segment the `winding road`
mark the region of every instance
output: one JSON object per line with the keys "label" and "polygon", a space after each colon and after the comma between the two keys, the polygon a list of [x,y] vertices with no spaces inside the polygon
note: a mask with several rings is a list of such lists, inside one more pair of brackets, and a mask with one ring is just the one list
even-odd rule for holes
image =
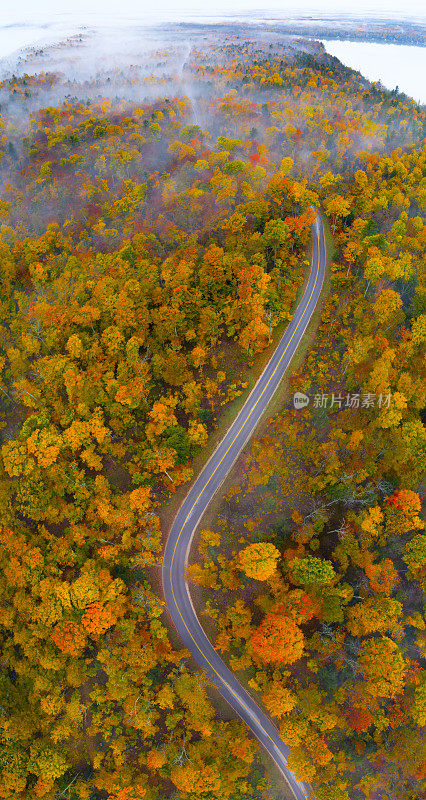
{"label": "winding road", "polygon": [[307,787],[297,779],[287,767],[288,748],[281,739],[278,730],[266,714],[240,684],[235,676],[222,660],[205,634],[196,614],[191,598],[185,572],[193,536],[210,501],[223,482],[243,447],[252,435],[259,420],[276,390],[297,349],[318,302],[325,276],[326,256],[323,223],[318,214],[312,226],[313,241],[311,269],[307,285],[293,317],[280,342],[241,410],[214,453],[189,491],[178,512],[171,528],[165,547],[162,572],[163,586],[167,608],[180,637],[198,665],[209,677],[233,709],[245,722],[270,755],[283,776],[295,799],[304,800],[311,797]]}

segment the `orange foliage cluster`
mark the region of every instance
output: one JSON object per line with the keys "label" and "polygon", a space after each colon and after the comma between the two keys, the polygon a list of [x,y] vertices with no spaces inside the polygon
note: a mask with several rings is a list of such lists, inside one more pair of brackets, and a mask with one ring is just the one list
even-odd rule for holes
{"label": "orange foliage cluster", "polygon": [[301,657],[303,650],[303,634],[291,616],[271,612],[265,616],[263,621],[251,637],[251,645],[255,654],[264,662],[277,662],[292,663]]}

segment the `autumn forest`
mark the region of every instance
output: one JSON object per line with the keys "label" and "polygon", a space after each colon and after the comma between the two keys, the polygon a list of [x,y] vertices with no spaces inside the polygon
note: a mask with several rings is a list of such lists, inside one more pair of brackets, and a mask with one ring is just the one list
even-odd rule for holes
{"label": "autumn forest", "polygon": [[[197,614],[216,650],[274,722],[290,752],[288,766],[316,800],[420,800],[426,795],[426,539],[422,511],[426,461],[425,404],[426,281],[426,108],[344,66],[312,40],[212,29],[146,41],[136,59],[89,60],[90,40],[82,35],[28,56],[17,73],[0,78],[0,502],[0,799],[15,800],[291,800],[260,745],[191,659],[170,623],[162,594],[161,569],[165,537],[188,488],[247,396],[291,318],[309,273],[315,208],[322,215],[327,237],[327,274],[320,302],[302,346],[268,412],[227,478],[194,539],[187,575]],[[295,391],[311,398],[303,410],[293,407]]]}

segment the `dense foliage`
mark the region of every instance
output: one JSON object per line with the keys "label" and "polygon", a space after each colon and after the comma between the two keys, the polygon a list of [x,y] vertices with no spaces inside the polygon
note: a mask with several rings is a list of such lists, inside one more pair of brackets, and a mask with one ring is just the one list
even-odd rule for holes
{"label": "dense foliage", "polygon": [[[426,786],[426,746],[420,732],[426,721],[426,651],[423,600],[426,558],[420,496],[426,449],[423,423],[425,315],[424,252],[425,166],[424,113],[405,97],[389,93],[307,45],[259,44],[211,36],[204,48],[194,45],[178,75],[176,44],[158,55],[167,75],[114,69],[82,81],[48,72],[10,78],[0,83],[2,192],[0,204],[1,399],[0,762],[0,797],[87,800],[154,800],[171,795],[186,800],[238,799],[269,796],[257,748],[241,722],[216,714],[204,680],[169,635],[159,582],[165,504],[193,475],[192,461],[206,445],[224,406],[252,385],[255,360],[289,318],[308,266],[312,206],[322,206],[330,220],[337,249],[317,337],[292,384],[304,392],[391,394],[390,407],[309,407],[300,413],[284,407],[246,457],[244,478],[232,490],[216,524],[201,533],[198,561],[188,569],[191,579],[204,587],[202,604],[217,628],[217,646],[277,719],[283,739],[292,747],[290,766],[301,779],[314,783],[317,800],[345,798],[355,783],[359,797],[421,798]],[[135,86],[142,97],[148,84],[155,101],[134,102]]]}

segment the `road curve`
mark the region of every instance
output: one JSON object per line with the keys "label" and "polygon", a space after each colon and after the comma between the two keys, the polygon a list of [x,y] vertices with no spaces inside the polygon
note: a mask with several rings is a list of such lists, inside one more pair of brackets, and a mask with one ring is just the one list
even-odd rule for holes
{"label": "road curve", "polygon": [[194,609],[185,575],[186,566],[194,533],[210,501],[223,482],[240,452],[252,434],[262,414],[276,390],[302,338],[319,299],[324,280],[326,260],[324,233],[322,221],[319,214],[312,226],[313,236],[312,263],[307,286],[290,323],[266,367],[241,410],[214,453],[189,491],[175,518],[166,543],[162,571],[163,588],[168,611],[184,645],[191,653],[198,666],[205,672],[237,714],[244,720],[258,740],[271,756],[297,800],[305,800],[310,796],[308,790],[287,767],[288,748],[282,741],[278,731],[270,719],[240,684],[235,676],[218,655],[203,630]]}

